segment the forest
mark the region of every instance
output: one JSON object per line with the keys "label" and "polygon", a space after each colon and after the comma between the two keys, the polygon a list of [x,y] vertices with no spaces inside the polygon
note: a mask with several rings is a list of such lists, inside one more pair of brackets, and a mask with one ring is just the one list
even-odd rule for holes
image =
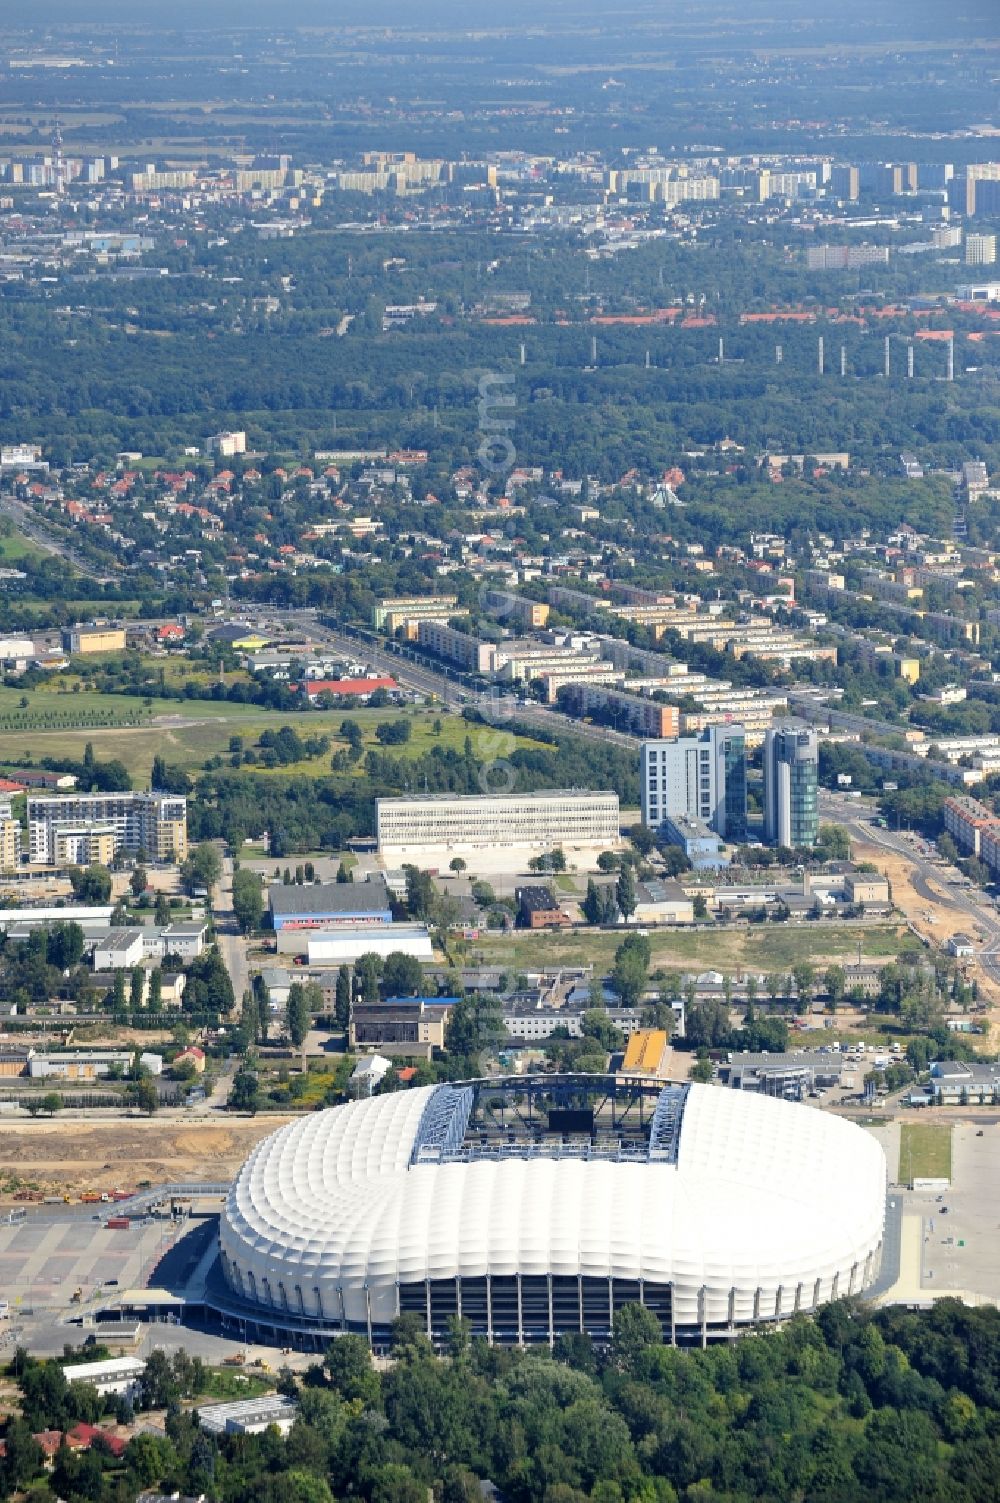
{"label": "forest", "polygon": [[944,1299],[929,1311],[877,1310],[843,1300],[775,1331],[700,1350],[679,1350],[661,1344],[658,1320],[638,1304],[619,1311],[610,1348],[597,1350],[584,1335],[561,1339],[555,1353],[489,1348],[455,1319],[447,1354],[434,1355],[415,1316],[397,1321],[392,1365],[377,1372],[361,1337],[343,1336],[300,1378],[282,1371],[278,1390],[298,1400],[299,1414],[290,1434],[216,1438],[204,1433],[182,1401],[205,1391],[206,1373],[198,1359],[153,1352],[137,1409],[166,1409],[165,1433],[138,1433],[119,1460],[97,1446],[80,1455],[61,1448],[46,1484],[31,1431],[93,1418],[100,1409],[83,1386],[61,1383],[55,1368],[16,1352],[12,1365],[26,1416],[6,1423],[6,1455],[0,1463],[0,1497],[28,1486],[33,1503],[60,1496],[70,1502],[127,1503],[150,1484],[217,1503],[346,1503],[479,1503],[486,1496],[512,1503],[741,1503],[778,1499],[804,1503],[987,1503],[1000,1495],[1000,1313]]}

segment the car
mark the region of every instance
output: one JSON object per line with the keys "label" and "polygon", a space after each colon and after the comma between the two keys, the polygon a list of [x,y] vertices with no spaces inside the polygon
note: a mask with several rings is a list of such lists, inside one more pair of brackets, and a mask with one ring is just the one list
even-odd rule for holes
{"label": "car", "polygon": [[940,1214],[943,1215],[948,1214],[948,1207],[942,1205],[940,1208]]}

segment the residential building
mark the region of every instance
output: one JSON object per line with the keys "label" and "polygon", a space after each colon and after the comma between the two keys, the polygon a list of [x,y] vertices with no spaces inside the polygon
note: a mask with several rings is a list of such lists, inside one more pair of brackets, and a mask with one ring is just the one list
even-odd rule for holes
{"label": "residential building", "polygon": [[641,736],[652,736],[660,738],[676,736],[679,726],[679,712],[676,705],[663,703],[643,695],[584,680],[578,680],[564,685],[558,692],[557,700],[582,717],[596,712],[617,728]]}
{"label": "residential building", "polygon": [[19,821],[6,817],[0,820],[0,872],[12,872],[19,866],[21,855],[21,826]]}
{"label": "residential building", "polygon": [[503,620],[514,620],[520,627],[541,628],[546,626],[551,608],[548,604],[505,591],[488,591],[485,597],[486,608],[493,615]]}
{"label": "residential building", "polygon": [[151,861],[183,861],[187,854],[187,808],[184,796],[153,792],[114,792],[57,796],[29,796],[27,802],[30,857],[34,863],[55,864],[68,859],[65,838],[60,851],[60,837],[70,833],[109,832],[113,834],[113,855],[122,850],[134,855],[144,851]]}
{"label": "residential building", "polygon": [[376,629],[393,632],[408,621],[433,620],[447,621],[450,617],[468,613],[458,606],[457,595],[445,595],[386,598],[376,605],[373,612],[373,624]]}
{"label": "residential building", "polygon": [[943,817],[946,832],[950,835],[963,854],[981,857],[984,832],[1000,826],[996,815],[985,805],[971,797],[953,796],[945,799],[943,806]]}
{"label": "residential building", "polygon": [[965,240],[964,259],[966,265],[975,266],[993,265],[997,259],[997,238],[996,234],[974,233],[968,233]]}
{"label": "residential building", "polygon": [[789,720],[775,727],[767,733],[764,746],[764,837],[773,844],[794,848],[814,846],[818,836],[818,748],[815,730],[800,721]]}
{"label": "residential building", "polygon": [[441,621],[423,618],[417,622],[416,639],[419,645],[435,655],[468,671],[485,674],[493,671],[497,650],[495,645],[452,627]]}
{"label": "residential building", "polygon": [[206,453],[210,454],[214,453],[222,457],[230,457],[247,452],[247,439],[245,431],[229,431],[216,434],[209,437],[205,442]]}
{"label": "residential building", "polygon": [[562,845],[607,848],[617,844],[619,837],[619,796],[611,791],[548,790],[496,795],[434,795],[377,800],[378,851],[386,853],[452,849],[489,850],[519,849],[541,853]]}

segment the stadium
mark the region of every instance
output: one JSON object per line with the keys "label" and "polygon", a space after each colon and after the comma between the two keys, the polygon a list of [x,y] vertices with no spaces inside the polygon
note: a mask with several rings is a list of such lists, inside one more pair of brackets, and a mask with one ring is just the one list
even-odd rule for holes
{"label": "stadium", "polygon": [[606,1342],[617,1308],[638,1301],[657,1314],[667,1342],[704,1344],[865,1290],[879,1270],[885,1213],[886,1165],[882,1148],[865,1130],[817,1109],[719,1087],[600,1076],[542,1076],[440,1085],[378,1096],[309,1115],[259,1143],[232,1186],[220,1221],[222,1291],[213,1302],[224,1323],[316,1348],[343,1330],[360,1331],[375,1348],[387,1344],[393,1319],[408,1311],[418,1316],[434,1343],[443,1342],[456,1315],[493,1344],[552,1344],[561,1334],[582,1332]]}

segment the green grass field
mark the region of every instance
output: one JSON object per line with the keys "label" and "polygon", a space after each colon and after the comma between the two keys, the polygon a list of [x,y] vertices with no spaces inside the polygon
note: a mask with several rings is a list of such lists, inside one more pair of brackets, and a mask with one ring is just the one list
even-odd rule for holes
{"label": "green grass field", "polygon": [[[651,970],[716,970],[733,975],[744,969],[757,973],[786,972],[797,963],[808,961],[818,969],[856,955],[859,940],[864,958],[888,960],[897,954],[906,931],[897,925],[887,924],[839,929],[811,924],[800,927],[789,925],[744,929],[647,930],[652,953]],[[546,966],[594,964],[606,972],[611,969],[615,951],[623,936],[619,933],[585,933],[556,931],[490,936],[470,944],[470,952],[487,964],[497,964],[509,969],[526,970]]]}
{"label": "green grass field", "polygon": [[[403,712],[398,710],[316,711],[305,714],[288,714],[240,704],[154,699],[146,710],[141,699],[82,690],[76,694],[61,694],[48,687],[29,692],[29,709],[19,710],[20,691],[0,688],[0,766],[49,756],[81,759],[88,741],[99,759],[120,758],[138,786],[147,782],[155,755],[194,774],[213,756],[227,757],[230,738],[239,734],[249,748],[264,730],[292,726],[300,736],[324,734],[331,738],[331,753],[274,770],[246,768],[265,777],[299,775],[318,777],[329,775],[332,751],[347,744],[337,737],[343,719],[355,719],[363,730],[365,751],[380,748],[374,733],[378,723],[407,717],[412,727],[411,739],[403,745],[386,748],[390,755],[407,759],[419,757],[436,745],[462,750],[467,734],[472,736],[474,753],[478,728],[442,711]],[[103,727],[93,722],[97,714],[119,715],[119,722]],[[517,746],[538,747],[540,743],[518,736]],[[353,769],[353,776],[364,777],[363,758]],[[437,720],[441,723],[440,736],[433,730]],[[138,725],[130,723],[130,716],[143,721]]]}
{"label": "green grass field", "polygon": [[46,556],[46,551],[19,532],[15,531],[8,535],[0,536],[0,564],[16,566],[17,562],[25,558],[37,558]]}
{"label": "green grass field", "polygon": [[910,1185],[915,1178],[951,1178],[952,1166],[952,1130],[950,1125],[918,1123],[906,1123],[901,1126],[898,1183]]}

